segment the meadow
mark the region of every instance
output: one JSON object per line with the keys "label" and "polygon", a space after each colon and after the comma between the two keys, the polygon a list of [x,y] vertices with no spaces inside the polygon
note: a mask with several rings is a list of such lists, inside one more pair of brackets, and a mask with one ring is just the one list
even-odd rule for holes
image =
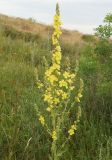
{"label": "meadow", "polygon": [[[51,50],[52,46],[51,39],[52,27],[37,23],[31,19],[28,20],[11,18],[1,15],[0,18],[0,154],[1,160],[47,160],[50,153],[49,147],[51,144],[51,139],[41,125],[35,111],[35,105],[40,106],[42,111],[44,107],[41,100],[40,93],[37,87],[35,73],[37,70],[39,76],[42,80],[45,70],[45,64],[50,65],[51,63]],[[112,124],[112,41],[104,40],[99,40],[97,37],[89,35],[84,35],[75,31],[63,30],[61,41],[62,52],[63,56],[62,61],[62,67],[65,69],[69,59],[71,65],[71,69],[73,72],[77,71],[78,77],[82,78],[84,82],[84,86],[83,97],[81,101],[82,111],[82,116],[76,133],[65,148],[66,152],[63,155],[62,160],[112,160],[112,135],[111,131],[112,127],[111,122]]]}

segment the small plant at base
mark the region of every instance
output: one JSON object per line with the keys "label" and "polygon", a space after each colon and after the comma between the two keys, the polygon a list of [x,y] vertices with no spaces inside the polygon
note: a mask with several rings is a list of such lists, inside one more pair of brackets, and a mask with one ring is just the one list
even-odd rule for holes
{"label": "small plant at base", "polygon": [[[60,27],[61,26],[60,15],[59,6],[57,3],[56,8],[56,14],[54,17],[54,31],[52,37],[52,43],[53,47],[52,54],[52,64],[45,72],[45,74],[43,82],[38,81],[37,85],[40,90],[41,88],[44,106],[46,106],[44,116],[38,110],[38,108],[36,108],[40,123],[42,124],[42,126],[46,128],[46,130],[52,139],[51,146],[51,152],[50,159],[55,160],[59,160],[63,153],[62,149],[64,149],[64,147],[72,136],[74,135],[77,129],[78,124],[80,120],[81,112],[81,106],[77,107],[77,113],[75,118],[73,122],[72,118],[69,114],[74,107],[80,103],[80,99],[82,96],[83,86],[83,82],[84,81],[80,80],[80,87],[77,92],[76,89],[75,83],[77,76],[76,72],[75,74],[70,71],[70,67],[68,67],[66,71],[61,68],[61,61],[62,57],[61,48],[59,42],[60,35],[62,34]],[[47,122],[48,118],[50,122]],[[65,129],[67,131],[64,131],[64,127]]]}

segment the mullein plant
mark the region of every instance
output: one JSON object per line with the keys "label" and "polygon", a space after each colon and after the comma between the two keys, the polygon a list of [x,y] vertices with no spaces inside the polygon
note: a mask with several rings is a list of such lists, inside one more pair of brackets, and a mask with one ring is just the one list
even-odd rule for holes
{"label": "mullein plant", "polygon": [[[65,145],[67,145],[67,143],[75,134],[79,124],[80,120],[81,113],[80,100],[82,96],[83,86],[83,82],[81,78],[78,87],[76,85],[77,74],[70,71],[70,67],[66,67],[68,68],[66,70],[62,69],[61,65],[62,55],[61,48],[59,43],[60,35],[62,34],[61,29],[60,13],[59,9],[59,5],[57,3],[56,8],[56,13],[54,17],[54,23],[53,25],[54,31],[52,35],[52,63],[50,67],[46,69],[44,77],[42,83],[39,79],[37,83],[38,88],[41,92],[40,93],[42,96],[42,100],[44,104],[44,112],[41,111],[41,106],[36,108],[38,118],[43,128],[44,127],[45,128],[51,139],[51,147],[49,159],[54,160],[59,160],[64,152]],[[77,115],[73,116],[72,117],[73,109],[75,114]]]}

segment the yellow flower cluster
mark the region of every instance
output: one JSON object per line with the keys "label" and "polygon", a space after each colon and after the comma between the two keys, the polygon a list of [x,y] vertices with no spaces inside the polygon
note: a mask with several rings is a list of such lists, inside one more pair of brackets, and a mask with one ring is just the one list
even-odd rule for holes
{"label": "yellow flower cluster", "polygon": [[[57,93],[58,84],[60,77],[60,67],[61,69],[60,65],[62,56],[61,53],[61,48],[59,44],[59,38],[61,34],[60,25],[61,25],[59,9],[57,5],[56,11],[56,15],[54,17],[54,32],[52,36],[52,43],[54,47],[52,53],[52,64],[48,70],[46,70],[45,75],[45,81],[47,82],[46,87],[46,88],[44,96],[44,101],[47,102],[48,105],[47,110],[49,112],[51,112],[53,108],[54,108],[60,103],[60,99]],[[62,96],[65,97],[65,95]]]}
{"label": "yellow flower cluster", "polygon": [[40,123],[44,126],[45,124],[45,120],[43,116],[41,114],[39,118]]}
{"label": "yellow flower cluster", "polygon": [[68,86],[68,85],[66,81],[65,80],[61,80],[59,83],[60,88],[61,87],[65,87],[67,90]]}
{"label": "yellow flower cluster", "polygon": [[42,83],[38,81],[37,84],[38,89],[40,89],[44,86],[43,83]]}
{"label": "yellow flower cluster", "polygon": [[68,130],[69,136],[70,136],[74,135],[76,130],[77,130],[77,125],[75,121],[73,125],[70,126],[72,127]]}
{"label": "yellow flower cluster", "polygon": [[56,92],[57,96],[61,96],[59,97],[63,99],[61,100],[63,100],[67,99],[69,95],[67,95],[69,94],[60,89],[57,89]]}
{"label": "yellow flower cluster", "polygon": [[56,141],[57,139],[57,135],[56,131],[53,131],[52,133],[52,137],[53,141]]}
{"label": "yellow flower cluster", "polygon": [[[75,89],[74,85],[76,74],[74,74],[70,72],[70,68],[68,67],[66,71],[62,71],[61,66],[61,61],[62,57],[61,48],[59,43],[59,39],[61,34],[60,24],[61,25],[59,8],[57,4],[56,13],[56,14],[54,17],[54,21],[53,28],[54,26],[54,31],[52,35],[52,42],[53,46],[52,55],[52,62],[50,67],[45,71],[44,82],[45,83],[38,82],[37,86],[39,87],[37,88],[42,88],[42,86],[44,91],[43,98],[44,102],[47,106],[46,110],[49,112],[52,123],[51,127],[50,125],[50,131],[49,131],[51,138],[52,136],[53,141],[55,141],[57,140],[57,136],[61,128],[57,129],[57,124],[65,124],[61,122],[62,121],[64,121],[64,115],[62,118],[60,112],[61,108],[64,113],[67,112],[67,107],[69,106],[65,105],[71,101],[70,95],[71,97],[71,92]],[[79,121],[81,114],[81,109],[79,105],[76,120],[71,126],[69,130],[68,131],[69,136],[70,136],[74,135],[76,130],[77,130],[77,125]],[[80,102],[80,98],[82,97],[83,83],[82,79],[81,81],[80,79],[80,87],[73,103],[78,102]],[[41,115],[39,118],[40,123],[44,126],[44,125],[47,126],[47,124],[45,124],[45,120],[43,116]],[[66,104],[64,103],[67,102]],[[56,117],[59,116],[61,117]],[[58,109],[59,107],[59,111]]]}
{"label": "yellow flower cluster", "polygon": [[56,11],[56,15],[54,17],[54,22],[53,26],[54,28],[54,32],[52,36],[52,44],[58,46],[59,42],[58,40],[60,36],[62,33],[60,28],[61,24],[60,17],[59,7],[57,4]]}
{"label": "yellow flower cluster", "polygon": [[44,95],[44,101],[48,104],[47,111],[50,112],[51,112],[53,108],[55,108],[59,105],[61,100],[65,100],[69,98],[69,92],[73,90],[74,88],[73,83],[75,78],[75,74],[73,74],[68,71],[61,72],[61,59],[62,57],[61,48],[59,44],[59,40],[61,33],[60,25],[61,25],[59,9],[58,4],[56,10],[56,15],[54,17],[54,23],[53,28],[54,26],[54,31],[52,37],[53,50],[52,53],[52,64],[49,69],[46,70],[45,75],[45,80],[46,82],[45,87],[46,89]]}
{"label": "yellow flower cluster", "polygon": [[78,108],[77,117],[75,118],[77,118],[73,125],[70,126],[72,127],[68,130],[69,136],[70,136],[74,135],[76,130],[77,130],[77,126],[80,121],[81,113],[81,107],[79,105]]}
{"label": "yellow flower cluster", "polygon": [[[80,121],[81,113],[81,108],[82,107],[78,106],[77,117],[76,116],[77,119],[76,120],[69,130],[68,129],[69,136],[71,136],[75,134],[75,130],[77,130],[77,125]],[[80,98],[82,98],[83,85],[83,81],[84,80],[80,79],[80,88],[76,97],[75,96],[75,101],[79,103],[80,102]]]}

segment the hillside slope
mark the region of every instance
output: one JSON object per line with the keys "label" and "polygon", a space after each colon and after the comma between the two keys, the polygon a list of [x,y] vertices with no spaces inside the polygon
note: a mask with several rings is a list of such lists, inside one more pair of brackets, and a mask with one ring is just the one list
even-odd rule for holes
{"label": "hillside slope", "polygon": [[[6,26],[14,28],[17,30],[24,32],[29,32],[34,34],[38,34],[45,38],[48,38],[52,31],[52,27],[49,25],[42,24],[38,23],[31,19],[27,19],[17,18],[11,17],[4,15],[0,14],[0,23]],[[63,29],[63,33],[62,38],[63,41],[69,43],[79,43],[81,40],[82,34],[77,31],[75,31],[67,30]]]}
{"label": "hillside slope", "polygon": [[[51,37],[52,27],[37,23],[27,20],[0,15],[0,20],[0,156],[1,160],[48,160],[50,151],[49,146],[50,146],[51,138],[45,130],[40,125],[35,109],[35,105],[38,106],[42,113],[46,113],[45,104],[42,100],[40,91],[37,87],[37,80],[38,78],[42,80],[44,76],[46,67],[51,66],[51,52],[52,46],[50,38]],[[112,160],[112,154],[111,150],[112,146],[112,138],[111,129],[112,115],[111,117],[112,109],[112,44],[106,40],[97,42],[92,36],[83,35],[74,31],[63,30],[63,43],[61,40],[62,56],[62,64],[61,68],[65,71],[70,64],[73,73],[77,72],[77,77],[82,78],[84,82],[84,86],[83,97],[80,105],[82,109],[82,116],[76,133],[70,141],[63,155],[63,160]],[[78,105],[77,104],[73,106],[73,111],[69,114],[72,122]],[[66,128],[63,128],[63,133],[66,137],[67,132]],[[49,121],[49,117],[45,120]],[[75,99],[73,93],[73,98]]]}

